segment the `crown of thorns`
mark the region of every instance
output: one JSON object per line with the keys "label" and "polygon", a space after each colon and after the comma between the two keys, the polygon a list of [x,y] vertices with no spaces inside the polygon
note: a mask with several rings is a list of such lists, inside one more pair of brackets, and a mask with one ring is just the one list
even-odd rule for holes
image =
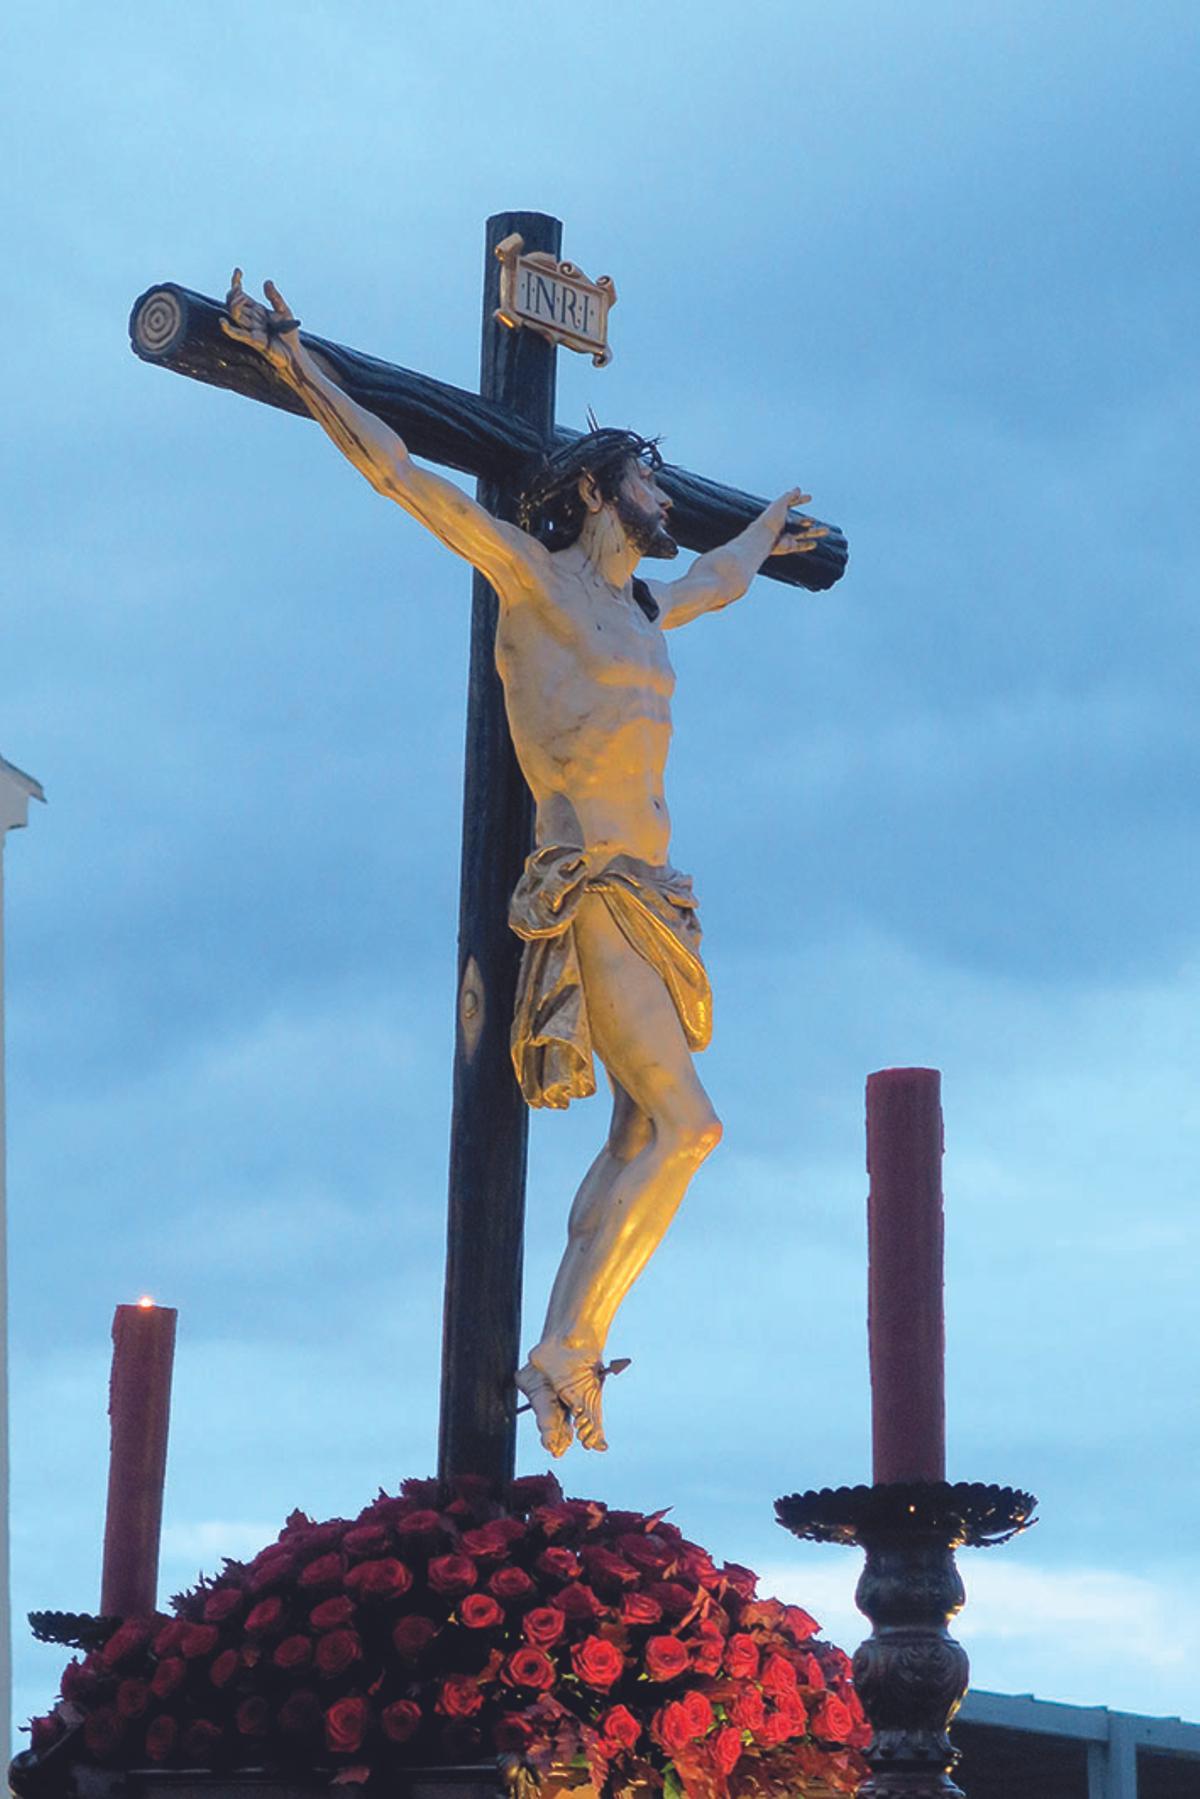
{"label": "crown of thorns", "polygon": [[545,454],[524,488],[519,505],[519,522],[523,528],[541,535],[544,540],[562,546],[577,537],[586,510],[578,490],[581,477],[592,476],[605,499],[612,499],[630,459],[640,461],[655,472],[664,466],[655,439],[648,439],[631,430],[594,426],[591,430]]}

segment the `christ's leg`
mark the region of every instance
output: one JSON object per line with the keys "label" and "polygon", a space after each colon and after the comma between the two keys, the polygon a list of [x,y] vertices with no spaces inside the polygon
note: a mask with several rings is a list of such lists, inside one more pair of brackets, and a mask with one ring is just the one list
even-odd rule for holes
{"label": "christ's leg", "polygon": [[[551,1297],[542,1339],[550,1337],[553,1321],[579,1274],[580,1263],[587,1260],[616,1176],[650,1140],[651,1123],[611,1075],[614,1101],[608,1140],[587,1172],[572,1205],[568,1225],[568,1242]],[[565,1451],[574,1437],[571,1415],[547,1375],[531,1361],[516,1374],[516,1385],[530,1402],[544,1447],[557,1457]],[[593,1373],[598,1356],[589,1371]]]}
{"label": "christ's leg", "polygon": [[608,1332],[619,1305],[662,1238],[695,1171],[720,1138],[720,1124],[697,1077],[675,1007],[661,978],[627,941],[599,895],[585,895],[574,925],[595,1049],[611,1074],[617,1096],[610,1142],[590,1171],[572,1209],[568,1246],[554,1286],[542,1339],[530,1355],[530,1365],[548,1379],[570,1413],[584,1447],[603,1448],[599,1368]]}

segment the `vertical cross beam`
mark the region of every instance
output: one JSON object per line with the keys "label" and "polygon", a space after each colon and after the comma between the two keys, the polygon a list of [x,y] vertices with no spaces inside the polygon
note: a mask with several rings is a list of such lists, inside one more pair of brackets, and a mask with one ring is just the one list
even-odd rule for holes
{"label": "vertical cross beam", "polygon": [[[515,1395],[511,1381],[519,1360],[525,1181],[528,1122],[525,1105],[512,1071],[509,1045],[521,946],[507,925],[507,902],[532,843],[532,801],[514,756],[494,654],[498,601],[488,581],[474,575],[466,740],[458,961],[457,1026],[454,1064],[438,1470],[442,1481],[467,1472],[499,1483],[511,1478],[515,1463]],[[528,250],[561,254],[561,221],[539,213],[504,213],[487,221],[480,394],[519,415],[549,442],[554,423],[555,347],[528,330],[509,330],[493,320],[500,293],[496,244],[516,231]],[[481,480],[478,499],[495,516],[514,520],[517,495],[512,488]]]}

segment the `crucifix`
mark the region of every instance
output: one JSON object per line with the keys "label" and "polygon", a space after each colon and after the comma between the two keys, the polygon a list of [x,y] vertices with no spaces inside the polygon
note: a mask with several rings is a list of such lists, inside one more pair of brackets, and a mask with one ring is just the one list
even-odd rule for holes
{"label": "crucifix", "polygon": [[[607,359],[602,316],[616,294],[560,261],[561,222],[538,213],[506,213],[489,220],[485,263],[481,394],[473,395],[301,331],[284,298],[268,283],[266,306],[244,292],[238,272],[225,304],[169,283],[143,294],[131,314],[131,344],[141,358],[314,419],[371,482],[474,566],[438,1473],[512,1477],[518,1389],[532,1408],[545,1448],[605,1448],[600,1409],[607,1331],[617,1307],[653,1251],[721,1127],[691,1064],[711,1025],[692,884],[671,867],[662,774],[670,738],[671,671],[663,633],[741,596],[757,572],[816,591],[833,585],[848,556],[843,534],[795,510],[808,499],[795,488],[771,503],[664,464],[653,442],[627,430],[562,431],[554,423],[555,354],[560,342]],[[615,1098],[610,1136],[577,1195],[542,1337],[518,1371],[528,1104],[558,1106],[594,1090],[593,1049],[607,1069]],[[680,581],[647,580],[637,572],[641,558],[673,558],[681,544],[702,554]],[[413,462],[411,453],[478,477],[478,500]]]}

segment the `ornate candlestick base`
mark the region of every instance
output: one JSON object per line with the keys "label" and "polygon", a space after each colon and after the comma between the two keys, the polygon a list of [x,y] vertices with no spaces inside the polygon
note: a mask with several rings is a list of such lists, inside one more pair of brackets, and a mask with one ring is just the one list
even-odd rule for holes
{"label": "ornate candlestick base", "polygon": [[959,1547],[1001,1544],[1033,1523],[1036,1500],[1028,1493],[996,1486],[918,1482],[811,1491],[777,1500],[778,1521],[800,1539],[862,1546],[867,1560],[856,1591],[856,1603],[874,1628],[853,1658],[853,1679],[874,1734],[865,1756],[872,1772],[860,1790],[860,1799],[964,1799],[950,1775],[960,1755],[948,1737],[948,1726],[968,1688],[969,1663],[966,1653],[946,1629],[966,1601],[953,1550]]}

